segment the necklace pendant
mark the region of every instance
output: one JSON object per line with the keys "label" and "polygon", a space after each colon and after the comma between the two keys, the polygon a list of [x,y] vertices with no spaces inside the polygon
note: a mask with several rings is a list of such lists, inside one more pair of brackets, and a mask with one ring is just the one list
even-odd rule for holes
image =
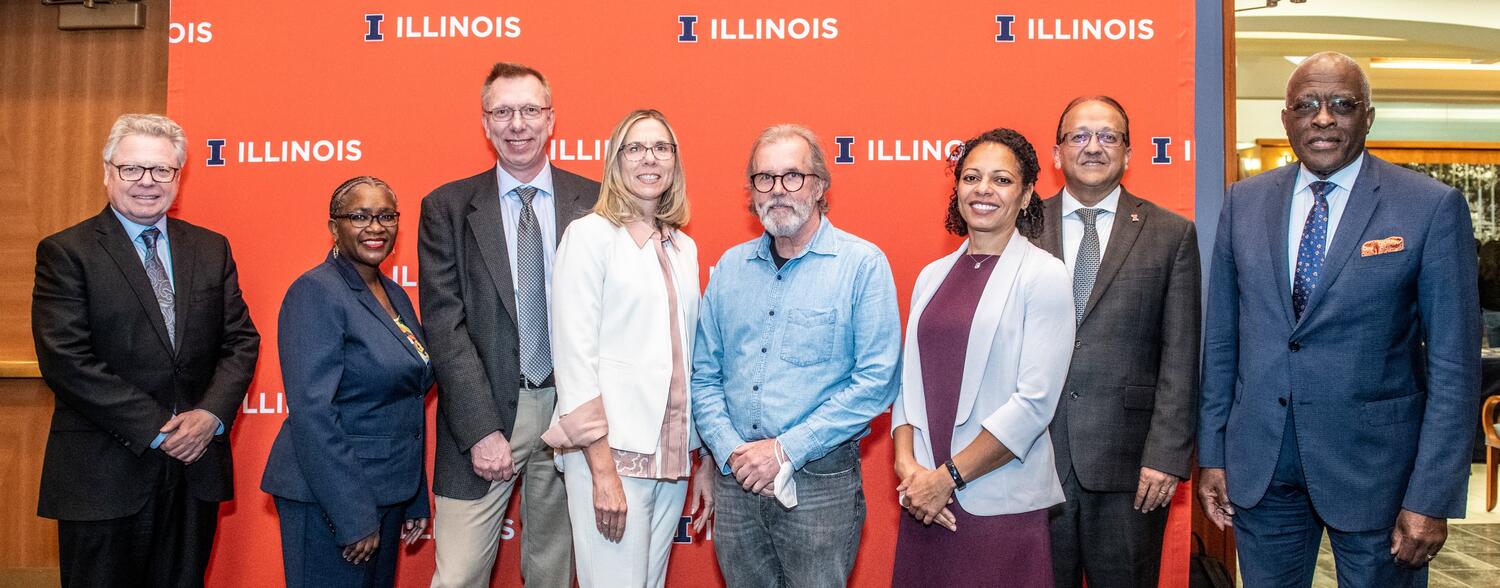
{"label": "necklace pendant", "polygon": [[981,268],[982,262],[975,262],[973,268],[977,270]]}

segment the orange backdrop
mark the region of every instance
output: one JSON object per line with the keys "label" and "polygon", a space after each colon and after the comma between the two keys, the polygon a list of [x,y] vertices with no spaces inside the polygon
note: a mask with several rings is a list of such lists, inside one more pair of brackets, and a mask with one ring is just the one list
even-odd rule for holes
{"label": "orange backdrop", "polygon": [[[553,87],[557,124],[551,147],[554,165],[598,179],[609,131],[623,114],[639,106],[661,109],[676,127],[694,215],[688,229],[701,247],[703,272],[730,245],[755,237],[759,227],[746,211],[743,171],[749,143],[762,127],[779,122],[802,122],[817,131],[834,165],[830,216],[838,225],[883,247],[892,263],[903,310],[919,268],[958,245],[941,227],[950,186],[942,158],[951,143],[1000,125],[1018,129],[1037,145],[1044,169],[1038,191],[1049,196],[1062,186],[1050,152],[1059,111],[1074,95],[1107,93],[1129,109],[1134,153],[1124,182],[1135,192],[1191,217],[1193,198],[1193,4],[1174,0],[977,1],[919,2],[824,0],[601,2],[385,1],[313,3],[281,0],[248,3],[180,0],[171,4],[169,113],[187,129],[192,147],[176,215],[226,234],[234,246],[246,299],[265,342],[258,371],[231,436],[237,456],[236,499],[224,506],[209,581],[211,586],[279,586],[283,580],[274,503],[257,488],[265,459],[286,412],[276,352],[276,316],[286,287],[327,252],[326,207],[330,191],[346,177],[379,175],[397,190],[401,210],[414,222],[421,197],[440,184],[493,166],[496,158],[481,129],[480,89],[490,65],[497,60],[524,62],[546,73]],[[898,520],[887,414],[864,442],[865,484],[870,510],[853,584],[888,586]],[[673,552],[669,585],[719,585],[710,538],[685,536]],[[1163,585],[1186,586],[1188,491],[1177,493],[1164,556]],[[416,222],[405,223],[387,270],[416,299]],[[400,585],[425,587],[434,563],[429,539],[405,550]],[[517,586],[518,524],[502,540],[496,585]]]}

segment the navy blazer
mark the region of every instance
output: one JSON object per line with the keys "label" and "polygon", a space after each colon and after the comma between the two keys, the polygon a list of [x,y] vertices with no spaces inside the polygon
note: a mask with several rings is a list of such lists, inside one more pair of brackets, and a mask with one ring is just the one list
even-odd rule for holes
{"label": "navy blazer", "polygon": [[[1294,430],[1310,497],[1318,514],[1332,527],[1353,532],[1390,528],[1401,508],[1440,519],[1464,516],[1474,420],[1478,412],[1480,313],[1478,302],[1476,249],[1467,202],[1456,189],[1366,154],[1325,259],[1319,282],[1300,320],[1293,318],[1288,262],[1290,202],[1299,166],[1288,166],[1233,184],[1223,206],[1210,271],[1204,353],[1199,449],[1201,466],[1226,468],[1229,498],[1236,505],[1253,508],[1265,494],[1275,469],[1284,431]],[[1401,236],[1404,251],[1363,256],[1362,243]],[[1286,426],[1288,409],[1293,412],[1294,429]]]}
{"label": "navy blazer", "polygon": [[[278,348],[289,413],[274,443],[261,483],[261,490],[282,498],[319,504],[330,519],[338,545],[348,545],[379,529],[378,508],[413,500],[404,513],[407,519],[430,517],[424,463],[425,396],[433,381],[433,372],[368,289],[350,262],[330,256],[325,262],[300,276],[287,291],[278,320]],[[409,298],[397,284],[382,276],[381,280],[391,304],[414,334],[426,345]]]}

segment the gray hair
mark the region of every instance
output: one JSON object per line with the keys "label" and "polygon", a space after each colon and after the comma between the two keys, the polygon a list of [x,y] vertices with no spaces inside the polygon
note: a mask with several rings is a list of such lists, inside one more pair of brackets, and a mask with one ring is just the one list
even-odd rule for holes
{"label": "gray hair", "polygon": [[827,214],[828,206],[826,192],[831,186],[831,176],[828,170],[825,155],[815,134],[808,128],[802,125],[793,123],[783,123],[766,128],[753,142],[747,164],[746,173],[747,184],[750,176],[756,173],[754,165],[755,157],[759,149],[773,142],[794,137],[803,139],[810,147],[811,173],[821,177],[822,189],[818,203],[820,213]]}
{"label": "gray hair", "polygon": [[187,141],[183,129],[173,120],[163,115],[155,114],[123,114],[115,121],[103,149],[103,161],[110,164],[119,142],[126,136],[135,135],[164,138],[170,140],[175,148],[178,168],[182,167],[186,160]]}
{"label": "gray hair", "polygon": [[1358,74],[1358,82],[1362,100],[1368,105],[1371,103],[1371,87],[1367,74],[1355,59],[1345,54],[1333,51],[1324,51],[1313,54],[1302,60],[1289,77],[1287,84],[1287,99],[1293,98],[1290,94],[1292,87],[1292,79],[1305,68],[1315,63],[1325,61],[1351,66]]}

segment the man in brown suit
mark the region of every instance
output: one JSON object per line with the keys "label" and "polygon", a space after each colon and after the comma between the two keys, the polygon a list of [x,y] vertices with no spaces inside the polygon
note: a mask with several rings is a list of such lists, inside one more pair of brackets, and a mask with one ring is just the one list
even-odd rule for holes
{"label": "man in brown suit", "polygon": [[1188,476],[1195,431],[1200,330],[1200,265],[1194,223],[1127,192],[1120,184],[1130,157],[1128,118],[1123,107],[1111,97],[1077,98],[1062,111],[1053,161],[1065,176],[1065,189],[1045,202],[1045,226],[1037,244],[1065,261],[1073,278],[1077,331],[1072,363],[1051,429],[1058,470],[1067,500],[1051,512],[1055,582],[1058,587],[1078,587],[1085,578],[1090,588],[1157,586],[1167,508],[1179,483]]}

